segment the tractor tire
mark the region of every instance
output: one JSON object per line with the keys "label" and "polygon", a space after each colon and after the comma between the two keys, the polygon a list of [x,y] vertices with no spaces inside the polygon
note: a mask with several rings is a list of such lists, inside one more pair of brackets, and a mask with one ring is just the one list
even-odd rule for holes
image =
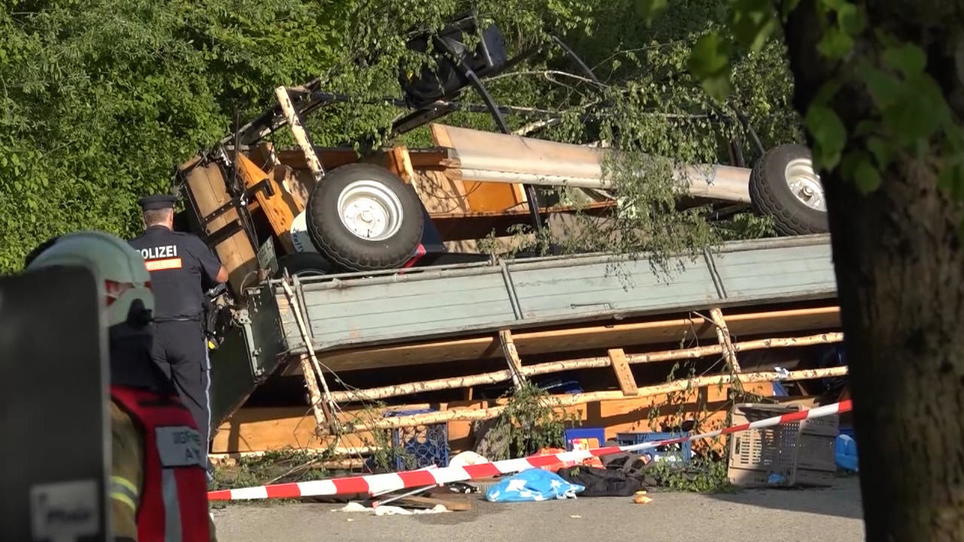
{"label": "tractor tire", "polygon": [[301,278],[316,276],[323,276],[339,272],[336,266],[321,254],[314,252],[303,252],[284,255],[278,259],[278,270],[275,274],[274,278],[280,278],[284,277],[286,273],[291,276],[297,276]]}
{"label": "tractor tire", "polygon": [[307,207],[307,226],[312,242],[319,251],[336,265],[348,270],[365,271],[398,268],[412,257],[421,241],[424,227],[421,204],[414,190],[385,168],[369,164],[351,164],[334,169],[312,188]]}
{"label": "tractor tire", "polygon": [[749,192],[752,204],[758,213],[772,217],[776,231],[784,235],[802,235],[828,232],[828,225],[825,194],[819,177],[813,169],[811,153],[807,147],[795,143],[776,147],[766,152],[752,169],[749,184]]}

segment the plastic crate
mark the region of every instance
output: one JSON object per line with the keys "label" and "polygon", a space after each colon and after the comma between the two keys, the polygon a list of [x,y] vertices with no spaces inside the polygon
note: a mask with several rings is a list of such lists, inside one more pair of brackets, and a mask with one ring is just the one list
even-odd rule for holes
{"label": "plastic crate", "polygon": [[574,450],[573,440],[582,440],[581,444],[581,448],[589,449],[605,446],[605,432],[604,428],[598,427],[592,427],[590,428],[574,428],[566,429],[564,433],[564,437],[567,450]]}
{"label": "plastic crate", "polygon": [[[428,424],[411,427],[392,429],[392,447],[405,450],[394,459],[396,471],[427,467],[433,465],[444,467],[448,465],[450,452],[448,441],[447,423]],[[385,412],[385,417],[395,417],[434,412],[431,408],[417,410],[393,411]]]}
{"label": "plastic crate", "polygon": [[[650,454],[656,461],[681,461],[688,464],[692,456],[692,449],[691,442],[686,442],[642,450],[641,453]],[[626,433],[617,433],[617,443],[621,446],[625,446],[678,438],[688,436],[686,433],[672,432],[628,432]]]}
{"label": "plastic crate", "polygon": [[[730,454],[728,468],[728,479],[735,485],[746,487],[761,487],[807,485],[831,485],[835,474],[834,442],[837,432],[838,416],[830,416],[758,429],[750,429],[730,436]],[[801,408],[795,405],[737,404],[733,410],[731,424],[737,425],[797,411]]]}

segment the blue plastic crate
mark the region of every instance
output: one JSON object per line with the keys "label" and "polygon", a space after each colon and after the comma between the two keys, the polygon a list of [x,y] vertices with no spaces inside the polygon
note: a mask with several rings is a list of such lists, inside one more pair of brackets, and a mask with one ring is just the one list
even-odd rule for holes
{"label": "blue plastic crate", "polygon": [[[403,428],[392,429],[392,447],[404,449],[405,453],[395,458],[395,467],[398,471],[416,468],[421,468],[433,465],[444,467],[448,465],[450,451],[448,443],[447,423],[425,424],[425,430],[408,438],[403,442]],[[432,409],[419,409],[417,410],[391,411],[384,413],[385,417],[395,417],[434,412],[436,411]]]}
{"label": "blue plastic crate", "polygon": [[[672,461],[682,459],[683,462],[689,462],[692,455],[692,449],[691,442],[687,441],[679,444],[646,449],[641,453],[649,454],[656,460],[667,460]],[[626,446],[689,436],[685,433],[659,432],[626,432],[628,433],[617,433],[617,441],[620,446]]]}
{"label": "blue plastic crate", "polygon": [[572,440],[582,438],[595,438],[598,442],[598,446],[601,447],[605,445],[605,432],[604,428],[598,427],[587,427],[585,428],[572,428],[566,429],[564,433],[565,444],[567,450],[572,450]]}

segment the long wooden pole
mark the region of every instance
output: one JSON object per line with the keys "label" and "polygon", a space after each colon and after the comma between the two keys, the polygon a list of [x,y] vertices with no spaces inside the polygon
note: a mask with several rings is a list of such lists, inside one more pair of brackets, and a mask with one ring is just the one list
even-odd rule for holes
{"label": "long wooden pole", "polygon": [[[392,397],[426,392],[461,388],[496,383],[511,380],[513,376],[511,370],[500,370],[481,374],[408,383],[360,390],[335,391],[330,394],[335,402],[371,401]],[[782,348],[841,342],[844,334],[836,332],[795,338],[774,338],[732,343],[732,352],[737,352],[773,348]],[[646,363],[686,359],[694,359],[723,353],[725,346],[718,344],[699,347],[655,352],[644,354],[626,354],[626,361],[630,364]],[[542,363],[521,367],[520,371],[523,376],[533,376],[569,370],[610,367],[612,362],[608,356]]]}
{"label": "long wooden pole", "polygon": [[715,326],[719,343],[723,346],[723,353],[727,361],[728,366],[730,370],[739,373],[741,369],[731,340],[731,336],[724,318],[721,309],[714,307],[711,311],[711,316]]}
{"label": "long wooden pole", "polygon": [[[804,380],[843,376],[848,374],[848,367],[835,367],[831,368],[795,371],[787,373],[767,372],[716,375],[682,380],[640,388],[636,396],[626,396],[620,391],[606,391],[554,396],[550,399],[552,406],[557,408],[606,400],[637,399],[643,397],[693,389],[715,385],[724,385],[739,381],[743,383]],[[351,430],[356,431],[376,429],[389,429],[452,421],[474,421],[495,418],[507,407],[503,405],[482,409],[458,409],[432,413],[390,418],[351,425]]]}
{"label": "long wooden pole", "polygon": [[[307,355],[311,364],[304,363],[303,357],[302,369],[309,368],[314,369],[303,375],[311,395],[312,407],[315,411],[316,421],[319,415],[318,410],[320,406],[330,431],[337,432],[337,420],[335,416],[337,409],[336,401],[332,398],[330,389],[313,348],[307,348]],[[300,307],[291,288],[285,279],[282,284],[289,305],[294,313],[298,327],[302,335],[302,339],[306,345],[311,345],[311,338]],[[316,379],[321,382],[324,392],[323,401],[316,401],[316,396],[318,392],[317,384],[312,388],[311,381]],[[316,429],[321,430],[321,425],[317,424]]]}

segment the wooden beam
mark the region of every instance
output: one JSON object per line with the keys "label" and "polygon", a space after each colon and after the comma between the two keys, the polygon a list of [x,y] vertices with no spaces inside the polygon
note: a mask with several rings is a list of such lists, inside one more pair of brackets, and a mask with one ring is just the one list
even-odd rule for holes
{"label": "wooden beam", "polygon": [[[794,371],[788,373],[768,372],[717,375],[678,380],[668,383],[640,388],[638,397],[688,390],[709,386],[720,386],[738,382],[744,383],[753,382],[792,381],[844,376],[848,374],[847,366],[821,369]],[[501,405],[485,409],[471,410],[448,410],[440,412],[396,417],[353,425],[349,428],[353,431],[377,429],[389,429],[460,420],[465,421],[478,421],[497,417],[506,407]],[[551,396],[551,406],[555,408],[601,401],[631,399],[624,396],[621,391],[602,391],[598,392]]]}
{"label": "wooden beam", "polygon": [[304,155],[307,165],[316,181],[320,181],[324,175],[324,170],[311,142],[307,132],[303,125],[300,117],[292,102],[287,90],[284,86],[280,86],[275,89],[275,95],[286,119],[291,132],[296,142],[302,151]]}
{"label": "wooden beam", "polygon": [[741,368],[731,341],[731,337],[727,325],[720,308],[712,308],[710,312],[715,326],[715,329],[718,340],[723,349],[723,354],[727,362],[728,368],[732,371],[741,372]]}
{"label": "wooden beam", "polygon": [[385,156],[387,169],[393,172],[407,184],[411,184],[415,178],[415,174],[412,162],[407,147],[403,146],[395,146],[388,151]]}
{"label": "wooden beam", "polygon": [[[590,325],[533,331],[517,331],[513,333],[513,340],[520,355],[530,355],[664,343],[678,343],[682,340],[715,338],[715,326],[700,317],[652,321]],[[498,338],[491,335],[464,338],[429,341],[400,345],[379,346],[323,353],[318,354],[327,367],[337,371],[417,365],[464,360],[497,358],[501,356]],[[730,315],[726,319],[730,332],[739,335],[763,335],[840,328],[839,308],[835,306],[813,308],[765,311]],[[285,375],[298,375],[297,364],[286,369]]]}
{"label": "wooden beam", "polygon": [[[335,391],[330,394],[335,402],[370,401],[405,395],[503,382],[512,379],[513,374],[511,370],[506,369],[481,374],[391,385],[382,387],[358,390]],[[732,345],[736,351],[746,351],[773,348],[795,347],[842,342],[843,333],[830,333],[806,337],[774,338],[743,342]],[[571,370],[611,367],[611,360],[608,356],[549,362],[520,367],[520,374],[525,377]],[[626,355],[627,364],[646,363],[698,358],[722,353],[722,345],[709,345],[707,346],[638,354]]]}
{"label": "wooden beam", "polygon": [[609,359],[622,392],[627,396],[634,396],[638,394],[638,388],[627,359],[625,352],[621,349],[610,349],[608,352]]}
{"label": "wooden beam", "polygon": [[515,388],[521,387],[525,380],[523,374],[521,360],[513,340],[511,330],[499,330],[498,335],[503,355],[509,367],[510,375]]}
{"label": "wooden beam", "polygon": [[448,148],[438,147],[431,147],[429,148],[421,148],[409,150],[410,159],[414,168],[439,169],[457,168],[460,162],[455,158],[452,150]]}
{"label": "wooden beam", "polygon": [[[202,219],[206,219],[216,210],[230,202],[231,196],[227,191],[225,180],[219,165],[215,163],[199,165],[200,157],[180,166],[180,170],[186,179],[186,185]],[[258,273],[259,266],[255,248],[244,231],[239,230],[213,247],[229,274],[229,283],[234,293],[240,293],[245,282]],[[239,222],[240,218],[237,209],[231,208],[208,223],[205,228],[207,234],[211,234],[232,223]]]}
{"label": "wooden beam", "polygon": [[[324,450],[332,447],[361,449],[377,445],[379,439],[366,431],[336,436],[315,434],[313,421],[306,406],[294,407],[245,407],[219,426],[212,444],[212,453],[232,453],[271,450]],[[678,423],[684,412],[698,414],[697,399],[700,390],[707,392],[709,400],[705,407],[714,413],[709,419],[723,423],[729,410],[725,405],[730,386],[725,385],[706,387],[687,391],[641,397],[624,397],[617,400],[604,400],[597,403],[599,408],[587,408],[583,405],[562,407],[571,420],[586,426],[605,427],[607,438],[615,438],[616,433],[631,431],[658,431],[666,424]],[[498,399],[489,401],[457,401],[429,404],[396,406],[392,409],[412,409],[435,408],[441,411],[475,409],[482,409],[505,404],[505,400]],[[472,421],[451,420],[447,423],[450,446],[453,452],[470,449],[474,444],[471,434]],[[361,418],[373,421],[382,418],[382,409],[358,408],[338,412],[339,419],[343,421]],[[765,396],[772,393],[772,385],[768,382],[742,384],[745,391]],[[709,429],[719,427],[706,425],[708,418],[701,415],[703,427]]]}
{"label": "wooden beam", "polygon": [[304,381],[309,394],[309,399],[311,403],[311,408],[315,421],[317,427],[323,427],[326,422],[326,418],[322,406],[324,404],[316,378],[310,377],[308,375],[314,376],[314,370],[312,367],[310,359],[306,353],[299,357],[299,364],[305,377]]}
{"label": "wooden beam", "polygon": [[[303,376],[310,391],[313,385],[318,393],[317,383],[320,381],[324,395],[311,398],[317,422],[320,411],[323,415],[325,421],[316,423],[316,430],[321,432],[326,425],[322,423],[327,422],[327,427],[333,434],[339,432],[338,421],[335,415],[338,409],[336,402],[332,399],[331,392],[313,349],[309,348],[307,354],[302,358]],[[286,279],[281,283],[290,307],[293,311],[303,340],[305,344],[311,344],[311,334],[302,315],[300,305],[296,302],[294,294]],[[306,357],[308,362],[304,363]]]}

